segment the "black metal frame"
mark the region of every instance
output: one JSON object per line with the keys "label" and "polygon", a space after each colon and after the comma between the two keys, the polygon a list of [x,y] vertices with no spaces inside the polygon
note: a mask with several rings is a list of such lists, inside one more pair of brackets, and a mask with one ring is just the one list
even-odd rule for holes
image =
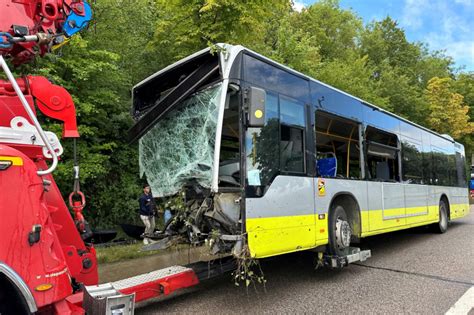
{"label": "black metal frame", "polygon": [[162,116],[168,112],[171,108],[194,92],[195,92],[198,87],[219,71],[219,65],[218,60],[213,58],[199,67],[183,80],[168,94],[154,106],[130,128],[128,132],[129,138],[129,142],[133,142],[142,136],[156,124]]}

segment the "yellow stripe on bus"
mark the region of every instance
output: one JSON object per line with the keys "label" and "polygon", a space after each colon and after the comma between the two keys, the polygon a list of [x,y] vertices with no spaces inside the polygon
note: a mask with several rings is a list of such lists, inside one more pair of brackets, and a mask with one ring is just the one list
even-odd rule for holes
{"label": "yellow stripe on bus", "polygon": [[450,206],[450,209],[451,219],[454,219],[463,217],[469,214],[470,212],[470,205],[466,203],[467,204],[455,204]]}
{"label": "yellow stripe on bus", "polygon": [[5,156],[0,156],[0,161],[11,161],[13,166],[23,166],[23,159],[21,157]]}
{"label": "yellow stripe on bus", "polygon": [[[256,258],[262,258],[267,257],[314,248],[318,246],[328,244],[328,228],[327,213],[322,220],[317,215],[306,215],[271,217],[261,218],[247,218],[246,223],[246,227],[248,239],[248,243],[251,255]],[[417,207],[393,209],[361,211],[362,226],[362,237],[370,236],[429,224],[438,222],[439,210],[438,205],[426,207]],[[469,214],[469,204],[454,204],[450,206],[451,219],[462,217]],[[401,216],[398,218],[390,218],[390,216]]]}
{"label": "yellow stripe on bus", "polygon": [[327,244],[327,214],[322,220],[318,219],[317,215],[310,215],[286,216],[277,217],[257,218],[247,218],[246,223],[246,227],[250,252],[253,257],[261,258],[313,248],[317,246]]}

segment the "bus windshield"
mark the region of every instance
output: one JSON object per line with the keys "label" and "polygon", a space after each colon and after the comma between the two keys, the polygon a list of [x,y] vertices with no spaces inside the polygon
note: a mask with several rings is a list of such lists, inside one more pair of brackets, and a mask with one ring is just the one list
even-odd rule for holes
{"label": "bus windshield", "polygon": [[192,181],[196,182],[201,186],[207,188],[211,187],[216,132],[219,103],[222,90],[222,82],[192,94],[163,116],[158,123],[154,126],[144,135],[139,139],[139,164],[141,176],[145,175],[153,191],[155,197],[169,196],[177,193],[186,184]]}

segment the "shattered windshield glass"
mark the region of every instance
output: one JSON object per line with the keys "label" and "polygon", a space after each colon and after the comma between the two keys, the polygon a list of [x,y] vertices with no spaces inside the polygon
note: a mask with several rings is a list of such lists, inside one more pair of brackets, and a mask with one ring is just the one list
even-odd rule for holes
{"label": "shattered windshield glass", "polygon": [[172,195],[178,192],[187,181],[194,179],[203,187],[210,188],[212,180],[213,160],[219,102],[222,88],[222,84],[220,83],[209,88],[199,91],[183,101],[168,113],[151,129],[139,140],[139,158],[140,176],[145,175],[155,197],[160,197]]}

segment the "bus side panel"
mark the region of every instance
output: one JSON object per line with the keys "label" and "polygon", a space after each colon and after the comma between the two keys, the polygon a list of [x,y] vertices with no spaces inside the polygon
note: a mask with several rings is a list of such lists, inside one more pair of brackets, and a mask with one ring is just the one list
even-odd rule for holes
{"label": "bus side panel", "polygon": [[272,183],[263,197],[257,198],[246,198],[246,228],[250,253],[252,257],[260,258],[312,248],[316,246],[315,229],[314,189],[313,182],[314,178],[290,176],[277,176]]}
{"label": "bus side panel", "polygon": [[437,214],[438,208],[434,209],[433,208],[432,204],[430,204],[430,187],[425,185],[411,184],[403,184],[405,193],[406,217],[406,224],[416,224],[430,221],[437,220],[438,216]]}
{"label": "bus side panel", "polygon": [[[316,238],[319,245],[327,244],[328,240],[328,236],[327,232],[328,228],[327,221],[328,212],[332,202],[337,195],[342,194],[347,194],[352,195],[355,200],[358,204],[361,212],[361,224],[360,228],[362,233],[369,230],[369,224],[367,208],[367,182],[359,180],[353,180],[330,178],[315,178],[315,187],[318,187],[317,191],[315,195],[316,201],[316,214],[325,214],[326,221],[324,227],[318,218],[316,218],[318,226]],[[324,229],[324,233],[320,232]],[[350,209],[346,209],[347,212]]]}
{"label": "bus side panel", "polygon": [[450,204],[450,219],[455,219],[463,217],[469,214],[470,210],[469,201],[469,193],[467,189],[463,187],[448,187],[447,190],[448,199]]}
{"label": "bus side panel", "polygon": [[368,206],[367,210],[369,215],[370,232],[389,229],[395,229],[406,224],[406,213],[404,197],[404,190],[402,185],[397,183],[368,181],[367,184]]}

